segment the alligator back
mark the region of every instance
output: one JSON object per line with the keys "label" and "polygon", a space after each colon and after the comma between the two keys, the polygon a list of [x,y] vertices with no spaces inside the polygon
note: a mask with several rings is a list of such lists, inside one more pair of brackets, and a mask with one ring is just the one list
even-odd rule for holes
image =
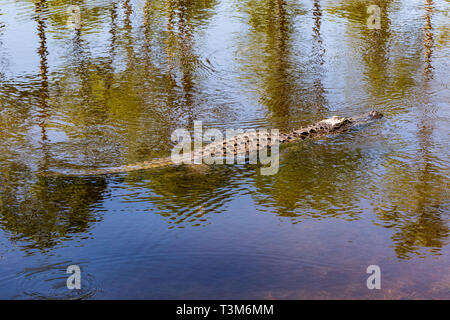
{"label": "alligator back", "polygon": [[[195,160],[200,158],[200,161],[206,157],[215,158],[221,158],[232,157],[241,158],[250,156],[266,148],[271,149],[279,145],[327,135],[340,133],[346,131],[357,124],[370,122],[383,116],[383,115],[375,110],[365,115],[357,117],[348,118],[335,116],[331,118],[323,120],[304,128],[293,130],[287,133],[280,133],[279,135],[277,130],[265,130],[248,132],[235,135],[231,138],[209,144],[199,150],[194,151],[183,155],[178,158],[169,157],[115,167],[94,169],[68,174],[74,176],[84,176],[101,175],[119,173],[158,168],[185,163],[196,163]],[[55,173],[47,173],[47,175],[55,175]],[[56,175],[65,175],[61,174],[56,173]]]}

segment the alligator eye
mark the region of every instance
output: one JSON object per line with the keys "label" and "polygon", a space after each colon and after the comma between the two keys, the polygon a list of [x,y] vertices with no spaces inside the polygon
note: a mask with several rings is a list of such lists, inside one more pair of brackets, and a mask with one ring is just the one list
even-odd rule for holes
{"label": "alligator eye", "polygon": [[312,130],[311,128],[310,133],[314,133],[312,134],[317,133],[317,131],[313,129]]}
{"label": "alligator eye", "polygon": [[306,136],[310,134],[306,131],[304,131],[300,134],[304,136]]}

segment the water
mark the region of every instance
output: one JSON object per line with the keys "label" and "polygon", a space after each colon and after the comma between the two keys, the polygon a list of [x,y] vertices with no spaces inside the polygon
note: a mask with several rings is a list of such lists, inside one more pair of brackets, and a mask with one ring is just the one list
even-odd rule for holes
{"label": "water", "polygon": [[[217,0],[189,1],[80,1],[81,30],[67,27],[69,1],[0,1],[0,299],[207,298],[262,298],[266,299],[339,298],[450,298],[449,205],[449,53],[449,1],[373,1],[381,7],[381,31],[367,28],[366,1]],[[375,109],[384,113],[386,117],[373,125],[343,135],[294,145],[283,151],[278,174],[264,177],[254,165],[231,165],[206,168],[170,168],[99,177],[42,176],[45,171],[71,172],[82,169],[123,165],[169,155],[172,147],[171,134],[176,128],[192,128],[194,120],[202,120],[205,128],[276,128],[287,131],[333,115],[352,116]],[[81,290],[66,289],[66,268],[74,263],[82,269]],[[367,290],[367,266],[380,265],[382,276],[382,290]]]}

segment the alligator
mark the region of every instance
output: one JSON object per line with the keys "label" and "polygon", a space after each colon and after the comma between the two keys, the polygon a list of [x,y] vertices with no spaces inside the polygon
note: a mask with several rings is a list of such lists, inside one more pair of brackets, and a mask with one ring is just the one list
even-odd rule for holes
{"label": "alligator", "polygon": [[356,126],[367,124],[383,117],[383,113],[376,111],[372,111],[363,115],[354,117],[343,117],[335,116],[320,121],[304,128],[292,130],[286,133],[281,133],[277,135],[272,135],[270,130],[248,133],[237,134],[231,138],[218,142],[214,142],[207,145],[199,150],[185,154],[175,163],[172,157],[160,158],[133,164],[116,167],[95,169],[69,174],[70,175],[84,176],[101,175],[130,172],[134,171],[164,167],[178,164],[184,161],[188,161],[205,155],[226,157],[227,155],[236,157],[248,155],[252,152],[258,151],[263,148],[272,148],[275,144],[280,145],[323,136],[345,132]]}

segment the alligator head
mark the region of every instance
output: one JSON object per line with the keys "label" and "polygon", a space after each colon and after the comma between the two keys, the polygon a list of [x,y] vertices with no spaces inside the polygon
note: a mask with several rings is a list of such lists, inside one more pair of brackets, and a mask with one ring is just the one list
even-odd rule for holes
{"label": "alligator head", "polygon": [[377,111],[372,111],[363,115],[349,118],[345,117],[334,116],[330,118],[321,121],[309,127],[299,130],[293,131],[298,135],[299,135],[303,138],[330,133],[337,133],[345,131],[349,129],[355,125],[368,123],[383,117],[383,114]]}
{"label": "alligator head", "polygon": [[353,123],[365,123],[370,122],[375,120],[380,119],[384,116],[383,115],[381,112],[377,111],[370,111],[370,112],[361,116],[353,117],[348,119]]}

